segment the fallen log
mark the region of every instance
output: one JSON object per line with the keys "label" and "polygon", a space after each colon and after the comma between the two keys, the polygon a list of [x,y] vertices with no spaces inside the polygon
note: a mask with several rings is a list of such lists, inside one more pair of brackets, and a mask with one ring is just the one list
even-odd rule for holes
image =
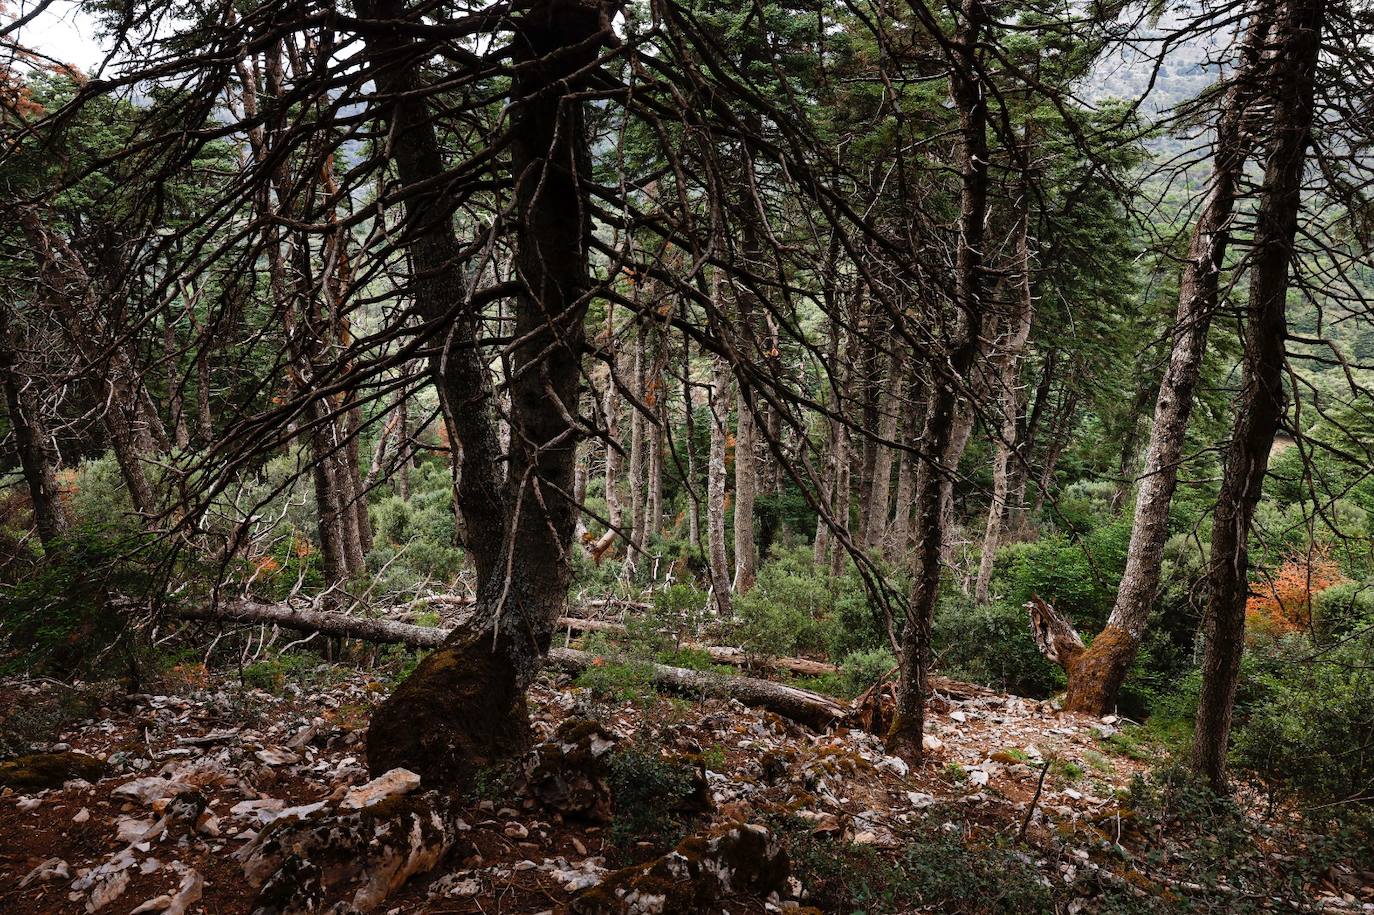
{"label": "fallen log", "polygon": [[[704,651],[715,661],[741,667],[757,667],[811,676],[839,673],[841,667],[830,663],[795,657],[763,657],[750,655],[741,649],[732,647],[710,646],[694,642],[684,642],[682,647]],[[999,695],[996,690],[934,674],[927,678],[930,690],[954,699],[965,700]],[[627,628],[622,624],[609,621],[584,619],[575,617],[560,617],[558,624],[560,629],[624,635]],[[896,675],[895,669],[884,680]]]}
{"label": "fallen log", "polygon": [[[756,667],[814,676],[837,673],[839,669],[836,665],[808,659],[788,657],[767,657],[751,655],[739,648],[707,645],[691,641],[682,642],[682,648],[704,651],[715,661],[741,667]],[[589,632],[600,632],[625,636],[627,630],[624,624],[609,621],[586,619],[575,617],[559,617],[558,624],[560,629]]]}
{"label": "fallen log", "polygon": [[[652,664],[652,682],[657,686],[676,691],[724,699],[735,699],[747,705],[755,706],[820,729],[836,723],[849,715],[849,707],[820,694],[766,680],[743,676],[721,676],[673,666]],[[590,653],[568,648],[552,648],[548,657],[551,663],[569,672],[579,672],[592,665],[598,656]]]}
{"label": "fallen log", "polygon": [[[174,614],[182,619],[249,624],[270,624],[303,631],[383,643],[399,643],[422,649],[442,646],[450,630],[379,619],[353,617],[340,613],[235,599],[215,606],[179,608]],[[678,667],[652,664],[652,683],[663,688],[717,698],[734,699],[820,729],[847,717],[849,708],[820,694],[764,680],[743,676],[722,677]],[[547,660],[553,665],[576,674],[592,665],[597,656],[570,648],[553,648]]]}

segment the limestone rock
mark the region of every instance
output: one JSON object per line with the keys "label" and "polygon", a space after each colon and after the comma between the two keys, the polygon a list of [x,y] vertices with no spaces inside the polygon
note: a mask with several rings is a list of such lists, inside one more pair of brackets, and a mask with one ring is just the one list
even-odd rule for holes
{"label": "limestone rock", "polygon": [[610,820],[611,794],[607,779],[607,761],[616,740],[599,723],[584,719],[568,719],[563,722],[550,740],[537,745],[526,758],[524,765],[525,786],[528,794],[546,806],[564,814],[602,821]]}
{"label": "limestone rock", "polygon": [[733,822],[685,840],[672,851],[658,859],[611,873],[601,884],[582,891],[573,900],[570,910],[575,915],[682,915],[720,911],[720,901],[737,893],[761,897],[785,888],[790,866],[780,840],[762,826]]}
{"label": "limestone rock", "polygon": [[420,776],[409,770],[402,768],[396,768],[362,785],[349,789],[344,795],[340,803],[341,810],[356,810],[371,806],[385,799],[406,794],[419,787],[421,782]]}
{"label": "limestone rock", "polygon": [[338,902],[364,913],[376,908],[412,876],[432,869],[458,842],[468,826],[458,815],[457,803],[449,796],[435,792],[390,797],[357,811],[319,805],[308,814],[285,811],[237,854],[249,884],[258,890],[253,912],[257,915],[284,915],[323,910]]}

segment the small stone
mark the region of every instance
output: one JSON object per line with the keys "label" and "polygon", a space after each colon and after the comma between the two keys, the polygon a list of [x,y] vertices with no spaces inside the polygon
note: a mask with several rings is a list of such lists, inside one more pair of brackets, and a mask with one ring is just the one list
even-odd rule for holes
{"label": "small stone", "polygon": [[524,839],[528,837],[529,833],[527,828],[518,822],[510,822],[505,828],[503,832],[506,837],[516,839]]}
{"label": "small stone", "polygon": [[892,772],[900,777],[905,777],[909,772],[909,765],[899,757],[893,756],[885,756],[877,764],[877,769],[884,769]]}
{"label": "small stone", "polygon": [[930,734],[924,734],[922,738],[923,750],[927,752],[937,752],[943,748],[943,742],[938,738]]}
{"label": "small stone", "polygon": [[270,747],[255,752],[255,757],[266,765],[273,766],[283,766],[295,764],[300,761],[300,757],[295,753],[279,748]]}
{"label": "small stone", "polygon": [[68,863],[60,858],[54,857],[46,860],[30,871],[19,883],[19,887],[23,888],[35,881],[44,882],[69,879],[71,875]]}
{"label": "small stone", "polygon": [[79,824],[84,823],[90,820],[91,814],[88,808],[83,807],[72,817],[72,822]]}

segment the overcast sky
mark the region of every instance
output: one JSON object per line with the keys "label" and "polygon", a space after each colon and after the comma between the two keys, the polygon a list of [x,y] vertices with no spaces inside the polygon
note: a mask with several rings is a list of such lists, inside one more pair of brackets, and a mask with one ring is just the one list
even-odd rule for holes
{"label": "overcast sky", "polygon": [[[41,52],[63,63],[71,64],[88,73],[101,62],[103,53],[96,38],[95,29],[90,17],[79,11],[78,4],[69,0],[56,0],[41,14],[18,31],[17,41],[21,46]],[[32,0],[17,0],[9,5],[17,19],[28,13],[34,6]]]}

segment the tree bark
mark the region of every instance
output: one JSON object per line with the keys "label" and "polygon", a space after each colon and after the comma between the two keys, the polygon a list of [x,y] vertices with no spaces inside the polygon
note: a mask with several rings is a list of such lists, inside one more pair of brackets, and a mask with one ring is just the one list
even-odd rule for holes
{"label": "tree bark", "polygon": [[29,491],[37,534],[45,548],[51,548],[67,528],[67,518],[61,502],[51,441],[38,399],[35,395],[34,379],[24,373],[19,360],[18,330],[8,308],[0,304],[0,381],[3,385],[10,426],[14,437],[22,472]]}
{"label": "tree bark", "polygon": [[1262,489],[1270,453],[1285,410],[1284,378],[1287,294],[1300,209],[1305,159],[1312,127],[1315,80],[1325,15],[1325,0],[1286,0],[1277,23],[1271,136],[1255,229],[1244,345],[1243,378],[1220,492],[1215,506],[1207,587],[1209,599],[1204,625],[1205,646],[1193,752],[1193,768],[1218,791],[1225,788],[1227,747],[1244,642],[1245,611],[1248,594],[1248,538]]}
{"label": "tree bark", "polygon": [[711,420],[707,491],[708,559],[713,601],[718,616],[728,620],[732,615],[731,592],[725,530],[726,452],[727,426],[732,390],[732,380],[728,363],[720,356],[713,356],[713,381],[710,405]]}
{"label": "tree bark", "polygon": [[1157,397],[1154,419],[1136,503],[1126,566],[1113,608],[1104,629],[1089,646],[1070,681],[1065,706],[1070,709],[1097,716],[1111,711],[1138,649],[1159,584],[1171,500],[1175,490],[1210,324],[1217,307],[1219,283],[1230,235],[1233,209],[1249,146],[1247,123],[1254,82],[1267,39],[1272,10],[1266,8],[1253,19],[1242,45],[1242,61],[1225,96],[1216,131],[1213,176],[1193,233],[1181,285],[1171,354]]}
{"label": "tree bark", "polygon": [[894,340],[894,348],[889,357],[878,403],[877,436],[882,440],[874,443],[876,447],[868,503],[865,507],[865,526],[863,545],[866,550],[880,550],[887,534],[891,488],[892,469],[897,450],[886,442],[896,441],[901,413],[904,349]]}
{"label": "tree bark", "polygon": [[[980,606],[989,603],[991,579],[997,550],[1001,547],[1008,512],[1013,460],[1018,451],[1019,418],[1022,407],[1021,365],[1029,339],[1034,311],[1031,281],[1031,251],[1029,230],[1031,190],[1029,176],[1023,176],[1016,216],[1016,255],[1018,263],[1013,309],[1008,318],[999,367],[998,386],[993,396],[999,412],[997,430],[994,436],[993,486],[974,593],[975,603]],[[1025,155],[1030,156],[1029,142]]]}
{"label": "tree bark", "polygon": [[988,172],[987,101],[978,69],[978,45],[987,14],[979,0],[963,0],[950,52],[951,95],[959,115],[961,187],[954,279],[955,327],[947,348],[946,364],[934,366],[930,399],[924,423],[923,446],[914,502],[919,527],[906,624],[901,639],[900,669],[893,720],[886,737],[889,750],[913,761],[922,759],[925,709],[932,623],[938,598],[945,539],[945,494],[962,455],[956,433],[961,385],[969,377],[979,349],[984,306],[982,265],[986,217]]}
{"label": "tree bark", "polygon": [[514,286],[510,397],[511,448],[503,460],[493,418],[491,383],[478,343],[481,314],[473,291],[461,278],[462,260],[444,187],[445,162],[417,74],[430,48],[412,43],[396,25],[418,16],[399,0],[363,4],[360,12],[384,23],[365,37],[367,58],[391,128],[391,150],[398,176],[406,188],[404,243],[410,254],[416,311],[448,333],[449,347],[432,365],[453,439],[462,449],[458,502],[477,572],[477,601],[471,623],[430,654],[373,716],[367,739],[368,766],[376,774],[401,765],[419,773],[428,784],[464,783],[477,771],[523,750],[529,739],[525,692],[543,662],[570,582],[570,543],[578,508],[571,497],[578,432],[576,425],[589,275],[590,210],[585,182],[591,173],[581,90],[610,28],[599,5],[537,0],[508,20],[515,34],[509,108],[509,158],[513,189]]}

